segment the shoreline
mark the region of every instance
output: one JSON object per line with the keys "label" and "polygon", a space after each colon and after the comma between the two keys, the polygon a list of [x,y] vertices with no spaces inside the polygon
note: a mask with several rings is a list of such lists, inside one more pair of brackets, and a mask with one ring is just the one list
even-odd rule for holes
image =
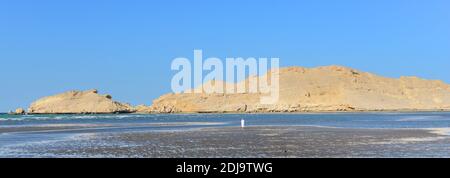
{"label": "shoreline", "polygon": [[281,114],[338,114],[366,114],[399,113],[445,113],[450,112],[450,109],[444,109],[440,110],[385,110],[381,111],[375,110],[353,111],[317,111],[295,112],[186,112],[164,113],[159,113],[155,112],[151,113],[137,112],[131,112],[109,113],[27,113],[23,114],[5,113],[0,113],[0,115],[18,115],[16,116],[25,115],[127,115],[131,114],[140,115],[164,114],[171,115],[209,115],[222,114],[229,115],[236,114],[243,115],[262,114],[267,115],[274,114],[272,115]]}
{"label": "shoreline", "polygon": [[[448,125],[450,121],[450,113],[436,113],[432,114],[420,113],[411,115],[398,113],[373,115],[361,113],[350,114],[341,112],[329,114],[306,113],[306,115],[292,115],[280,113],[274,113],[255,115],[200,114],[194,115],[172,114],[168,115],[164,114],[141,115],[137,114],[119,115],[86,115],[8,116],[2,115],[1,118],[11,118],[11,122],[0,119],[0,157],[44,157],[105,158],[109,157],[134,158],[187,157],[197,158],[210,157],[252,157],[256,158],[289,157],[317,157],[321,158],[338,157],[450,157],[447,147],[450,142],[450,129]],[[241,117],[248,121],[247,127],[241,128],[240,121]]]}
{"label": "shoreline", "polygon": [[[171,158],[175,157],[202,158],[234,157],[247,158],[287,158],[291,157],[296,158],[343,158],[350,157],[359,158],[382,157],[450,157],[446,149],[442,149],[442,146],[450,142],[450,137],[433,132],[440,129],[368,129],[346,128],[336,128],[305,126],[253,126],[243,129],[236,127],[219,127],[192,129],[188,130],[155,132],[154,131],[136,132],[102,133],[89,133],[69,135],[66,139],[58,139],[50,140],[51,144],[31,143],[26,146],[16,145],[4,147],[3,153],[0,157],[21,157],[21,155],[37,157],[63,157],[86,158],[102,158],[111,157],[132,158],[136,157],[149,158]],[[8,152],[8,150],[22,150],[19,152]]]}

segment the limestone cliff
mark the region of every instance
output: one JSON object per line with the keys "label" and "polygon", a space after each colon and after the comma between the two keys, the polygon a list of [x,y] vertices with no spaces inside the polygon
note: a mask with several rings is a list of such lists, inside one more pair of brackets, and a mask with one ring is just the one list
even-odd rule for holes
{"label": "limestone cliff", "polygon": [[112,97],[109,95],[102,95],[98,94],[97,90],[89,90],[87,91],[71,91],[56,95],[43,98],[38,100],[31,104],[30,108],[28,109],[28,113],[33,114],[77,114],[90,113],[94,114],[111,113],[127,113],[134,112],[133,107],[127,104],[123,104],[112,100]]}
{"label": "limestone cliff", "polygon": [[[276,104],[268,105],[259,104],[259,100],[262,94],[254,93],[230,94],[167,94],[154,101],[150,109],[152,112],[161,113],[171,113],[188,112],[192,113],[213,112],[311,112],[334,111],[402,111],[425,110],[450,110],[450,85],[446,84],[441,81],[433,80],[426,80],[415,77],[402,77],[398,79],[387,78],[341,66],[327,66],[314,68],[292,67],[284,68],[280,69],[280,96],[279,100]],[[248,83],[248,79],[239,84]],[[271,75],[270,71],[269,73],[265,75]]]}

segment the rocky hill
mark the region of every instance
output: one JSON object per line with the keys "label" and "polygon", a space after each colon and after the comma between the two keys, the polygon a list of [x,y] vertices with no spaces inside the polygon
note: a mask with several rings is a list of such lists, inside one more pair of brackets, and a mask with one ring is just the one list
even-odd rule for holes
{"label": "rocky hill", "polygon": [[[398,79],[387,78],[345,67],[339,66],[327,66],[323,67],[311,68],[296,67],[280,68],[280,96],[279,100],[276,104],[266,105],[260,104],[259,99],[264,94],[253,93],[231,94],[167,94],[154,101],[153,104],[147,111],[162,113],[175,113],[184,112],[191,113],[232,112],[315,112],[338,111],[404,111],[427,110],[450,110],[450,85],[438,80],[426,80],[415,77],[402,77]],[[244,83],[248,83],[248,78]]]}
{"label": "rocky hill", "polygon": [[[215,93],[211,94],[202,93],[198,94],[187,93],[177,94],[167,94],[155,100],[152,106],[139,105],[135,107],[112,100],[111,95],[99,95],[97,90],[81,91],[72,91],[40,99],[31,104],[28,110],[29,114],[92,114],[115,113],[238,113],[300,112],[359,111],[450,111],[450,85],[438,80],[426,80],[415,77],[402,77],[398,79],[387,78],[341,66],[327,66],[314,68],[292,67],[279,69],[280,78],[279,82],[280,86],[279,99],[275,104],[261,104],[260,98],[267,94],[246,92],[238,94]],[[224,88],[231,85],[233,87],[240,85],[248,86],[250,78],[239,83],[233,84],[222,82]],[[214,89],[220,81],[211,81],[202,88]],[[25,114],[24,109],[18,109],[14,114]],[[258,81],[263,80],[265,76],[252,76]],[[273,74],[273,72],[268,72],[266,76]]]}
{"label": "rocky hill", "polygon": [[98,94],[97,90],[89,90],[87,91],[71,91],[56,95],[43,98],[38,100],[31,104],[30,108],[28,109],[28,113],[33,114],[91,114],[114,113],[128,113],[135,112],[133,107],[127,104],[123,104],[112,100],[112,97],[109,95],[102,95]]}

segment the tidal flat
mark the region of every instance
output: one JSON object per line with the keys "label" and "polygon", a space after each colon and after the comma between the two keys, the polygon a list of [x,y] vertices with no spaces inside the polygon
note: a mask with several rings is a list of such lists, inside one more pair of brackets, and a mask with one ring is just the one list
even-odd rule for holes
{"label": "tidal flat", "polygon": [[[251,115],[220,115],[216,114],[202,115],[102,115],[84,116],[80,115],[16,116],[0,116],[0,157],[5,157],[94,158],[381,158],[450,157],[450,139],[448,126],[450,122],[449,113],[406,113],[360,114],[330,113],[329,114]],[[240,128],[240,119],[245,119],[247,124],[245,128]]]}

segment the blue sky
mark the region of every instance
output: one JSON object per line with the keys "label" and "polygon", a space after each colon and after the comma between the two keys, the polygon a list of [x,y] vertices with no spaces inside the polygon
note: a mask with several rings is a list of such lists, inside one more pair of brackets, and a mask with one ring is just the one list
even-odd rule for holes
{"label": "blue sky", "polygon": [[40,97],[74,89],[81,90],[95,88],[104,93],[111,93],[116,100],[138,104],[151,104],[152,100],[165,93],[170,92],[170,80],[174,73],[170,68],[171,59],[182,56],[193,58],[193,49],[203,49],[205,57],[280,57],[281,66],[290,66],[294,65],[309,67],[335,64],[347,66],[389,77],[398,77],[404,75],[414,75],[429,79],[441,79],[450,84],[450,0],[382,0],[372,1],[350,0],[314,0],[300,1],[286,0],[229,0],[225,1],[197,0],[153,0],[149,1],[125,0],[120,1],[108,0],[0,0],[0,111],[6,111],[19,107],[27,107],[29,103]]}

